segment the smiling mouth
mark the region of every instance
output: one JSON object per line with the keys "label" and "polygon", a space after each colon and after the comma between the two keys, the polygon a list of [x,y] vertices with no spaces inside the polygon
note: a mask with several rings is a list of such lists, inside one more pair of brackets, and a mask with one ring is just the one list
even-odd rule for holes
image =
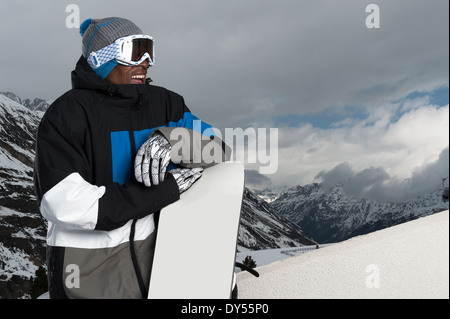
{"label": "smiling mouth", "polygon": [[144,75],[133,75],[131,78],[132,83],[137,84],[144,84],[145,82],[146,76]]}

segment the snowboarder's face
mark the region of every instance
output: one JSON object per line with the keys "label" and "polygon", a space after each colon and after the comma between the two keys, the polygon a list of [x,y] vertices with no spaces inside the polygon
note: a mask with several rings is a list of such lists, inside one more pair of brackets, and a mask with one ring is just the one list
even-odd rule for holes
{"label": "snowboarder's face", "polygon": [[113,84],[146,84],[146,75],[149,64],[147,60],[144,60],[140,65],[136,66],[127,66],[119,64],[113,68],[106,78],[107,81]]}

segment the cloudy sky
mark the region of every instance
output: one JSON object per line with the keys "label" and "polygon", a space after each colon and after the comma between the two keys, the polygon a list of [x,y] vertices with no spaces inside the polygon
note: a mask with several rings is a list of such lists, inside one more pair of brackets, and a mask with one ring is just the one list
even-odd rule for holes
{"label": "cloudy sky", "polygon": [[[81,22],[88,18],[122,16],[132,20],[146,32],[156,38],[157,62],[150,72],[154,83],[182,94],[192,112],[221,131],[239,133],[238,128],[248,135],[243,148],[248,155],[245,159],[255,181],[260,181],[260,185],[287,186],[320,182],[330,185],[337,182],[346,182],[348,192],[390,200],[404,200],[434,189],[449,173],[449,2],[444,0],[230,0],[226,1],[204,0],[108,1],[0,0],[0,38],[2,50],[0,62],[0,91],[12,91],[24,98],[56,98],[70,88],[70,73],[81,53],[81,39],[77,28],[68,28],[67,19],[74,11],[65,12],[70,2],[78,5]],[[375,12],[365,12],[368,4],[377,4],[379,9],[379,28],[368,28],[365,20]]]}

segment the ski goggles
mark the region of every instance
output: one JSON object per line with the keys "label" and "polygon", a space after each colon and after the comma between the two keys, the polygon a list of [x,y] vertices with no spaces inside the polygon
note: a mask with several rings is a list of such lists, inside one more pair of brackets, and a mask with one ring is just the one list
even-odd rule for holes
{"label": "ski goggles", "polygon": [[114,59],[120,64],[128,66],[136,66],[140,64],[148,58],[150,66],[154,65],[155,61],[154,42],[154,38],[150,36],[141,34],[139,35],[133,35],[117,39],[114,43],[90,54],[87,60],[90,66],[94,69],[96,69],[106,63]]}

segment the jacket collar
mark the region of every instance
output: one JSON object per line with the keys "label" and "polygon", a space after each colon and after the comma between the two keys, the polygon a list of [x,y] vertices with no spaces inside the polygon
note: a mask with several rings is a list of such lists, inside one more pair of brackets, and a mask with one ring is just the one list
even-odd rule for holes
{"label": "jacket collar", "polygon": [[[71,74],[72,86],[75,89],[89,89],[93,90],[102,91],[110,95],[125,97],[134,97],[149,91],[149,85],[145,84],[140,84],[120,85],[112,84],[98,76],[92,69],[87,62],[87,61],[82,55],[76,65],[75,71],[74,69]],[[152,80],[147,79],[147,84]]]}

